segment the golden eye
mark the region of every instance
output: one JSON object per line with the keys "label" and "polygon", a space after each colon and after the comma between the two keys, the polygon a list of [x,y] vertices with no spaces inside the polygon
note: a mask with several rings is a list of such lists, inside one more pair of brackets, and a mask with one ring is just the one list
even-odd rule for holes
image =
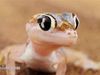
{"label": "golden eye", "polygon": [[53,16],[52,16],[48,14],[44,14],[46,15],[41,15],[37,17],[37,22],[42,30],[47,31],[55,28],[56,26],[56,22]]}

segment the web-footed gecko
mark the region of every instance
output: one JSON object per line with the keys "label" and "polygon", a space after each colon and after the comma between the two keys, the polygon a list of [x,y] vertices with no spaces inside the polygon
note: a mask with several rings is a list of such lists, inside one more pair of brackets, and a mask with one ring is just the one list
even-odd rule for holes
{"label": "web-footed gecko", "polygon": [[[99,62],[95,62],[90,59],[83,53],[75,51],[76,50],[69,49],[69,47],[76,44],[78,37],[76,29],[78,28],[79,24],[79,20],[76,14],[72,13],[70,13],[66,12],[66,13],[59,14],[53,13],[43,13],[37,14],[33,16],[32,17],[26,25],[26,29],[28,36],[28,40],[26,44],[20,45],[15,46],[6,48],[1,53],[1,57],[0,62],[2,63],[4,59],[4,64],[5,62],[6,66],[15,66],[15,61],[25,64],[26,67],[28,68],[45,71],[52,72],[56,72],[56,75],[65,75],[65,73],[67,69],[67,64],[71,63],[76,66],[83,68],[85,70],[91,69],[95,70],[99,70],[100,68],[100,64]],[[15,75],[15,71],[9,70],[7,70],[7,75]],[[5,57],[2,57],[3,56]]]}

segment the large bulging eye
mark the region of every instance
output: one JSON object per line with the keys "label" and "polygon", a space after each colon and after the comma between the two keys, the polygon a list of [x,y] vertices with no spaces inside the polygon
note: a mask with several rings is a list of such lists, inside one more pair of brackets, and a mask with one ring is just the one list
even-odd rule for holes
{"label": "large bulging eye", "polygon": [[38,21],[39,25],[42,30],[47,31],[51,28],[51,20],[48,16],[44,16],[44,14],[42,17],[38,18],[37,23]]}
{"label": "large bulging eye", "polygon": [[73,12],[72,15],[74,19],[75,28],[74,29],[76,30],[78,28],[79,24],[80,23],[78,18],[77,15],[76,16]]}
{"label": "large bulging eye", "polygon": [[37,21],[39,25],[42,30],[47,31],[54,29],[57,25],[57,21],[56,20],[53,16],[49,14],[44,14],[46,15],[39,15],[39,18],[38,16]]}
{"label": "large bulging eye", "polygon": [[79,21],[78,17],[75,17],[75,26],[76,24],[75,31],[77,29],[79,25]]}

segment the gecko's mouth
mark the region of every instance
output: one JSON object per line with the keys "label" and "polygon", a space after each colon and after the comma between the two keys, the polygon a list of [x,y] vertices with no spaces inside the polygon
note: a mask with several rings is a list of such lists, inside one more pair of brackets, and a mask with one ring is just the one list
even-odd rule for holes
{"label": "gecko's mouth", "polygon": [[36,43],[41,42],[50,43],[51,44],[62,45],[66,46],[64,45],[69,45],[69,42],[71,44],[76,43],[77,39],[77,35],[76,31],[72,30],[73,29],[68,29],[65,31],[51,31],[53,32],[45,31],[41,30],[39,26],[37,25],[33,25],[28,23],[26,29],[28,33],[29,38],[34,42]]}

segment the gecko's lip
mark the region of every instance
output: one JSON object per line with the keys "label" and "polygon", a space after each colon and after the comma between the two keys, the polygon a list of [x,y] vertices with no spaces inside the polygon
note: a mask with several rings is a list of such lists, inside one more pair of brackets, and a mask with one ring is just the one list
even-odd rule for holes
{"label": "gecko's lip", "polygon": [[[69,30],[68,30],[64,31],[54,31],[50,32],[48,31],[44,31],[40,29],[39,25],[33,25],[28,23],[26,29],[28,33],[28,36],[34,41],[38,40],[36,41],[41,42],[45,42],[57,44],[62,45],[66,45],[68,41],[69,42],[73,42],[71,41],[75,42],[74,41],[76,42],[77,38],[77,33],[75,36],[74,34],[70,35],[68,34],[69,32]],[[71,30],[70,31],[74,32],[72,31],[74,30]]]}

